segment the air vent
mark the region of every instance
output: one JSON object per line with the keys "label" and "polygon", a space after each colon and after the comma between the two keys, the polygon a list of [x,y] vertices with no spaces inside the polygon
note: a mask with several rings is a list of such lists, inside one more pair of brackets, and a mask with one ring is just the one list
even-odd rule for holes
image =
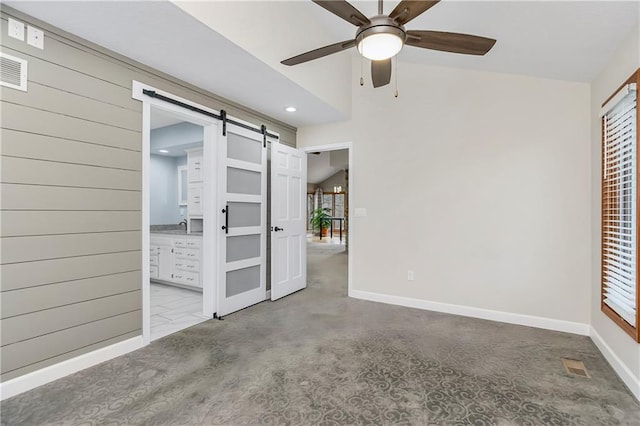
{"label": "air vent", "polygon": [[0,51],[0,86],[4,86],[24,91],[27,91],[27,61],[4,53]]}
{"label": "air vent", "polygon": [[590,376],[586,369],[585,365],[582,361],[568,358],[561,358],[566,371],[572,375],[588,378],[590,378]]}

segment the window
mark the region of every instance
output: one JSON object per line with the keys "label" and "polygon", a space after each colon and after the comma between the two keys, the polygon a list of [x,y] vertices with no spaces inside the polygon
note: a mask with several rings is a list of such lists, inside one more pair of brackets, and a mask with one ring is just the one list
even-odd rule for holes
{"label": "window", "polygon": [[307,193],[307,230],[312,230],[313,228],[312,221],[314,206],[314,194],[312,193]]}
{"label": "window", "polygon": [[[346,230],[346,222],[345,200],[346,195],[343,191],[338,193],[324,193],[322,199],[322,208],[330,208],[330,216],[344,218],[345,220],[334,222],[334,229],[341,229]],[[311,223],[312,213],[314,209],[314,193],[307,193],[307,230],[314,229]]]}
{"label": "window", "polygon": [[[323,207],[330,209],[330,213],[333,217],[337,217],[344,218],[345,213],[344,206],[345,192],[339,193],[324,193],[323,198]],[[344,221],[340,221],[334,224],[334,229],[344,228]]]}
{"label": "window", "polygon": [[638,309],[638,277],[637,273],[638,253],[637,249],[638,237],[638,218],[637,191],[638,187],[637,164],[637,146],[638,140],[637,119],[638,111],[637,86],[640,69],[604,104],[601,111],[602,121],[602,268],[601,295],[601,310],[637,341],[640,341]]}

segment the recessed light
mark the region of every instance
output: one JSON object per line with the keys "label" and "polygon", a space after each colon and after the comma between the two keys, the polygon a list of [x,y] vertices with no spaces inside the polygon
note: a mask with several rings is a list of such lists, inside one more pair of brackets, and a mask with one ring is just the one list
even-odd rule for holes
{"label": "recessed light", "polygon": [[169,151],[165,149],[161,149],[157,151],[160,153],[169,153]]}
{"label": "recessed light", "polygon": [[290,112],[295,112],[297,111],[296,107],[292,106],[289,106],[285,108],[285,111]]}

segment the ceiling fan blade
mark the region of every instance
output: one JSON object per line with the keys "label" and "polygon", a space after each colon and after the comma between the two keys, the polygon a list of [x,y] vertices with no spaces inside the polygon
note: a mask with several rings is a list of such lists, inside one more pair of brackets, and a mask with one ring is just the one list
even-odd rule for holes
{"label": "ceiling fan blade", "polygon": [[438,3],[441,0],[403,0],[396,6],[389,16],[392,19],[399,25],[404,25]]}
{"label": "ceiling fan blade", "polygon": [[391,58],[377,61],[373,60],[371,62],[371,71],[373,86],[375,88],[383,86],[389,84],[391,78],[392,68]]}
{"label": "ceiling fan blade", "polygon": [[355,40],[349,40],[345,41],[326,46],[307,52],[301,54],[282,61],[281,62],[282,64],[290,66],[295,65],[317,59],[355,46]]}
{"label": "ceiling fan blade", "polygon": [[345,0],[311,0],[315,3],[341,18],[356,26],[359,26],[370,23],[369,19],[353,6]]}
{"label": "ceiling fan blade", "polygon": [[465,34],[436,31],[429,31],[409,30],[407,33],[407,39],[405,44],[412,46],[448,52],[475,55],[485,55],[494,45],[497,40],[478,36]]}

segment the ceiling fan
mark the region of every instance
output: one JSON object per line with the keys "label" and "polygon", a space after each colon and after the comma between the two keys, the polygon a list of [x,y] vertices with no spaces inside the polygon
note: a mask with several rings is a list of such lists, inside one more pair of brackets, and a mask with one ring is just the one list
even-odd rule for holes
{"label": "ceiling fan", "polygon": [[378,15],[368,18],[346,0],[311,0],[315,3],[357,27],[355,38],[326,46],[280,61],[285,65],[291,66],[317,59],[356,46],[361,55],[371,60],[371,70],[373,86],[378,87],[386,85],[390,82],[392,69],[391,58],[399,52],[405,44],[411,46],[454,53],[477,55],[484,55],[492,48],[497,40],[473,35],[438,31],[414,30],[406,30],[404,25],[437,4],[440,0],[402,0],[388,16],[383,13],[383,0],[378,0]]}

